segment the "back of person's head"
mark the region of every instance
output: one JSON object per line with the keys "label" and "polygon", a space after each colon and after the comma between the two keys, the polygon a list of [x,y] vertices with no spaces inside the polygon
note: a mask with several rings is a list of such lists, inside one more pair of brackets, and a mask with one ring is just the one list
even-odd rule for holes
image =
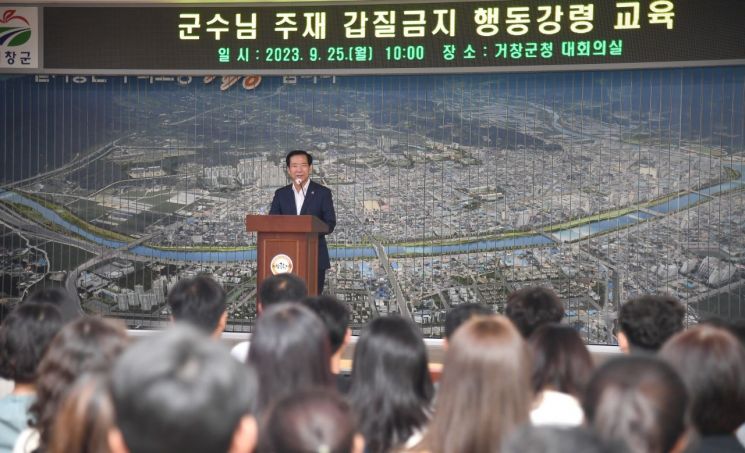
{"label": "back of person's head", "polygon": [[[683,328],[685,309],[678,300],[671,296],[663,295],[646,295],[630,300],[621,306],[618,319],[620,332],[628,342],[628,352],[654,352],[660,349],[666,340]],[[622,349],[626,349],[623,338],[619,338]]]}
{"label": "back of person's head", "polygon": [[656,358],[649,356],[628,356],[612,360],[601,366],[590,380],[585,395],[583,406],[588,423],[603,438],[609,441],[623,442],[631,453],[667,453],[672,451],[685,433],[687,426],[688,396],[684,385],[677,373],[667,364]]}
{"label": "back of person's head", "polygon": [[530,386],[531,362],[529,349],[520,333],[507,318],[500,316],[474,317],[458,329],[453,336],[446,354],[433,417],[423,441],[423,446],[433,453],[487,453],[496,452],[508,434],[521,424],[528,421],[533,396]]}
{"label": "back of person's head", "polygon": [[349,396],[359,418],[360,430],[365,439],[367,452],[385,452],[400,445],[425,424],[430,403],[433,393],[433,386],[429,372],[426,346],[419,331],[412,322],[397,316],[387,316],[374,319],[362,333],[355,347],[351,384]]}
{"label": "back of person's head", "polygon": [[288,396],[279,401],[271,410],[265,431],[267,448],[265,453],[362,453],[362,438],[356,434],[355,418],[351,408],[344,398],[334,391],[322,388],[305,390]]}
{"label": "back of person's head", "polygon": [[487,307],[481,304],[475,303],[467,303],[458,305],[450,309],[446,314],[444,324],[444,335],[446,339],[450,339],[458,327],[470,319],[471,317],[479,315],[486,316],[494,313]]}
{"label": "back of person's head", "polygon": [[552,323],[560,323],[564,316],[564,308],[562,303],[553,290],[543,287],[527,287],[511,293],[508,297],[505,308],[505,314],[513,323],[525,338],[529,337],[536,329],[542,325]]}
{"label": "back of person's head", "polygon": [[305,299],[304,305],[310,309],[322,320],[328,331],[331,349],[332,354],[336,353],[342,346],[346,337],[349,326],[350,318],[350,312],[347,306],[339,301],[333,296],[324,295]]}
{"label": "back of person's head", "polygon": [[51,341],[63,326],[63,319],[58,309],[54,306],[47,304],[28,303],[24,302],[13,310],[6,318],[0,326],[0,377],[24,384],[32,384],[36,380],[38,366]]}
{"label": "back of person's head", "polygon": [[109,431],[114,425],[114,413],[107,382],[108,376],[100,374],[85,374],[77,379],[68,393],[61,403],[52,427],[51,441],[48,449],[48,453],[109,453],[108,438]]}
{"label": "back of person's head", "polygon": [[709,325],[698,325],[675,335],[663,346],[659,353],[660,357],[675,368],[685,383],[690,396],[691,418],[696,429],[704,436],[715,435],[729,435],[745,422],[745,349],[735,336],[725,329]]}
{"label": "back of person's head", "polygon": [[258,374],[260,393],[257,400],[257,407],[260,412],[266,409],[269,404],[291,393],[308,387],[333,385],[333,381],[329,366],[330,360],[330,348],[326,328],[318,317],[309,309],[298,304],[285,303],[271,306],[257,319],[248,355],[247,362],[253,365]]}
{"label": "back of person's head", "polygon": [[49,444],[53,423],[59,406],[74,382],[75,378],[85,373],[105,373],[109,371],[117,357],[122,353],[129,343],[125,328],[122,323],[95,317],[83,317],[63,327],[50,344],[39,366],[37,385],[37,401],[31,406],[30,411],[36,421],[35,425],[40,433],[40,446],[44,451]]}
{"label": "back of person's head", "polygon": [[509,436],[507,441],[503,446],[501,453],[627,453],[625,448],[621,445],[608,442],[602,439],[593,431],[585,427],[534,426],[529,423],[519,428]]}
{"label": "back of person's head", "polygon": [[123,451],[122,441],[129,453],[181,453],[226,452],[239,441],[235,433],[247,434],[250,438],[239,440],[252,446],[255,442],[256,423],[251,414],[257,390],[256,380],[251,370],[233,359],[222,345],[208,340],[202,333],[190,326],[181,325],[154,336],[141,339],[125,352],[116,363],[111,373],[110,384],[117,428],[120,434],[111,445],[114,453]]}
{"label": "back of person's head", "polygon": [[533,362],[532,382],[533,391],[537,393],[543,390],[550,389],[580,397],[593,369],[592,358],[582,339],[576,330],[569,326],[557,324],[547,324],[538,329],[527,339],[532,352]]}
{"label": "back of person's head", "polygon": [[45,287],[36,290],[28,294],[23,303],[30,303],[49,304],[55,306],[60,312],[64,321],[67,322],[79,318],[81,315],[78,302],[64,288],[56,287]]}
{"label": "back of person's head", "polygon": [[306,284],[301,278],[294,274],[290,273],[282,273],[266,278],[261,284],[259,288],[259,293],[261,305],[264,309],[274,304],[290,302],[299,303],[305,299],[308,293]]}
{"label": "back of person's head", "polygon": [[214,334],[221,324],[226,311],[226,293],[220,284],[207,275],[200,275],[194,278],[181,280],[170,290],[167,299],[174,321],[179,322],[187,322],[209,334]]}

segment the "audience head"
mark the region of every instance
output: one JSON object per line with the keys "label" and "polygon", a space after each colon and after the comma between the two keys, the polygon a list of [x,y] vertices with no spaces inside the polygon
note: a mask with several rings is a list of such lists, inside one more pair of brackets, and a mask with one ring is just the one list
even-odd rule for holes
{"label": "audience head", "polygon": [[24,300],[23,304],[30,303],[49,304],[55,306],[60,312],[64,322],[68,322],[81,316],[78,302],[72,298],[69,292],[62,288],[58,287],[44,287],[31,292]]}
{"label": "audience head", "polygon": [[562,303],[554,291],[548,288],[540,287],[527,287],[511,293],[506,301],[505,314],[514,324],[525,338],[529,337],[536,329],[542,325],[552,323],[560,323],[564,316],[564,308]]}
{"label": "audience head", "polygon": [[267,308],[257,320],[252,338],[247,360],[249,364],[253,365],[258,375],[260,392],[257,401],[258,412],[263,412],[269,404],[287,395],[308,387],[333,385],[333,381],[329,366],[330,360],[330,350],[327,331],[321,320],[309,309],[298,304],[276,304]]}
{"label": "audience head", "polygon": [[446,313],[444,325],[444,332],[445,340],[448,341],[452,336],[458,327],[474,316],[480,315],[483,316],[487,316],[494,313],[487,307],[481,304],[475,303],[459,304],[452,308]]}
{"label": "audience head", "polygon": [[688,397],[683,383],[672,367],[660,360],[650,356],[630,356],[609,361],[599,368],[588,384],[583,406],[588,423],[603,438],[609,441],[623,442],[631,453],[663,453],[682,451],[687,425],[687,411]]}
{"label": "audience head", "polygon": [[529,337],[528,342],[532,352],[533,361],[532,384],[533,391],[536,393],[549,389],[572,395],[580,398],[586,384],[592,374],[593,366],[592,358],[580,335],[572,327],[558,324],[548,324],[539,328]]}
{"label": "audience head", "polygon": [[321,320],[327,328],[330,342],[331,353],[334,354],[341,350],[343,345],[347,343],[351,333],[349,329],[350,316],[350,312],[347,306],[337,300],[335,297],[326,295],[306,299],[304,305],[314,312]]}
{"label": "audience head", "polygon": [[429,405],[433,395],[433,387],[428,367],[427,351],[420,332],[412,322],[397,316],[387,316],[374,319],[362,333],[355,347],[351,386],[349,396],[359,418],[360,431],[365,438],[367,453],[385,452],[402,445],[412,434],[426,423]]}
{"label": "audience head", "polygon": [[293,394],[280,400],[271,410],[265,432],[268,453],[304,453],[308,452],[341,453],[363,453],[364,440],[356,431],[355,417],[347,401],[335,392],[325,389],[310,389]]}
{"label": "audience head", "polygon": [[234,360],[222,345],[210,341],[200,332],[190,326],[177,326],[158,335],[142,339],[126,351],[117,362],[111,374],[111,390],[117,428],[110,437],[112,453],[157,453],[250,452],[255,445],[257,436],[256,421],[251,414],[257,391],[256,379],[250,368]]}
{"label": "audience head", "polygon": [[584,427],[576,427],[566,428],[551,426],[535,426],[527,424],[519,428],[509,436],[507,441],[503,447],[502,453],[628,453],[622,445],[614,444],[604,441],[593,431]]}
{"label": "audience head", "polygon": [[224,329],[227,321],[226,302],[226,294],[222,286],[207,275],[200,275],[194,278],[180,280],[170,291],[167,298],[167,302],[170,308],[173,319],[177,322],[186,322],[191,324],[209,335],[220,335]]}
{"label": "audience head", "polygon": [[507,318],[498,316],[472,318],[456,331],[447,350],[433,417],[422,444],[433,453],[489,453],[498,452],[507,435],[519,425],[528,421],[533,396],[530,386],[531,362],[529,349],[519,332]]}
{"label": "audience head", "polygon": [[15,308],[6,318],[0,326],[0,377],[14,381],[18,384],[33,384],[36,379],[38,366],[46,350],[54,337],[63,326],[62,316],[57,308],[49,304],[28,303],[24,302]]}
{"label": "audience head", "polygon": [[663,295],[646,295],[631,300],[621,306],[619,313],[619,331],[618,335],[619,347],[625,352],[655,352],[660,349],[664,342],[674,334],[683,329],[685,310],[678,300],[671,296]]}
{"label": "audience head", "polygon": [[39,366],[37,385],[37,399],[30,410],[35,419],[35,425],[40,433],[40,449],[46,450],[50,441],[53,423],[60,405],[77,377],[85,373],[107,373],[116,359],[128,345],[127,333],[122,324],[114,321],[93,317],[83,317],[65,326],[55,337],[50,344]]}
{"label": "audience head", "polygon": [[685,383],[690,397],[691,418],[694,426],[700,434],[704,436],[732,434],[741,425],[745,422],[745,350],[737,338],[725,329],[709,325],[697,325],[672,337],[659,352],[660,357],[675,368]]}
{"label": "audience head", "polygon": [[260,303],[259,311],[275,304],[282,303],[300,303],[307,297],[307,287],[304,281],[296,275],[291,273],[282,273],[266,278],[261,284],[259,289]]}
{"label": "audience head", "polygon": [[60,404],[59,409],[52,426],[51,442],[48,449],[49,453],[109,453],[108,436],[109,432],[114,425],[114,412],[107,384],[107,376],[100,374],[85,374],[77,379],[67,395]]}

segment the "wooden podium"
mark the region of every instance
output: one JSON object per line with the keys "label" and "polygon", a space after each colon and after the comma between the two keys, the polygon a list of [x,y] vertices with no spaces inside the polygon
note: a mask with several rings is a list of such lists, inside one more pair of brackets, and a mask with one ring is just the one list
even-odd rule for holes
{"label": "wooden podium", "polygon": [[247,231],[257,233],[257,302],[259,302],[259,294],[258,289],[265,278],[281,273],[290,272],[296,274],[305,281],[308,289],[308,294],[313,296],[317,295],[318,277],[318,234],[328,232],[328,226],[322,221],[313,215],[246,215],[245,222]]}

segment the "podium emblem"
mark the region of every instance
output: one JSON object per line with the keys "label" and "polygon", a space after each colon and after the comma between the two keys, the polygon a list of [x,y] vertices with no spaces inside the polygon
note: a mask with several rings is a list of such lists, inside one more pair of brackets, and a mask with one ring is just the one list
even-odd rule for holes
{"label": "podium emblem", "polygon": [[278,254],[273,257],[270,263],[270,267],[273,275],[292,272],[293,268],[293,263],[290,257],[284,254]]}

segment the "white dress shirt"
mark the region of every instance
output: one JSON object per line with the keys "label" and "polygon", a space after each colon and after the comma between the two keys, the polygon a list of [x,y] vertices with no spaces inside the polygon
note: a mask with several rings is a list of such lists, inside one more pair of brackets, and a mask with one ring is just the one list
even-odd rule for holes
{"label": "white dress shirt", "polygon": [[301,210],[305,199],[310,181],[310,177],[306,182],[301,188],[300,191],[296,189],[294,183],[292,187],[294,194],[297,215],[300,215]]}

